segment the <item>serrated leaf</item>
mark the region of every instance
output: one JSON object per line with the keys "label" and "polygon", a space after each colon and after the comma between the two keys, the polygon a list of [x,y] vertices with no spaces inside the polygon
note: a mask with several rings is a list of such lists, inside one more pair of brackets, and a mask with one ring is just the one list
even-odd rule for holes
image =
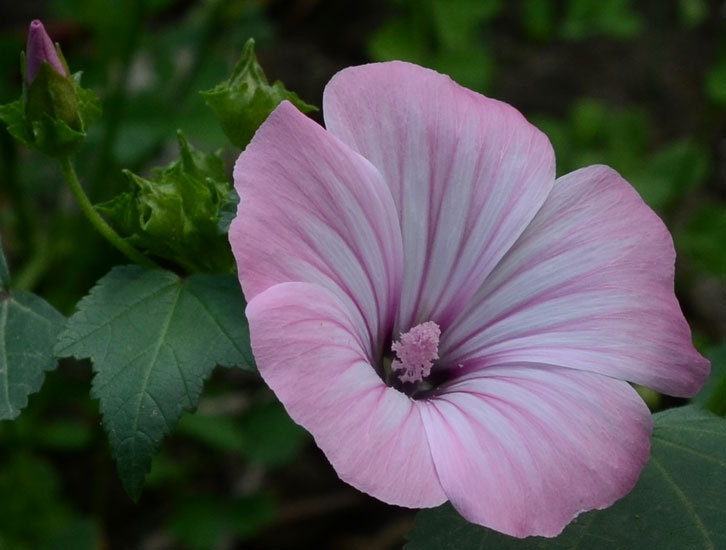
{"label": "serrated leaf", "polygon": [[42,385],[46,371],[54,369],[57,365],[57,361],[53,355],[53,345],[64,320],[63,316],[44,300],[30,292],[9,290],[9,274],[3,251],[0,244],[0,420],[15,419],[27,404],[28,395],[39,390]]}
{"label": "serrated leaf", "polygon": [[726,420],[691,406],[656,413],[651,458],[633,491],[609,509],[584,513],[570,524],[559,537],[550,539],[539,537],[516,539],[467,522],[449,504],[419,513],[414,528],[408,535],[405,550],[464,550],[475,549],[522,550],[606,549],[631,550],[650,548],[661,550],[713,550],[726,547],[726,508],[722,505],[726,492]]}
{"label": "serrated leaf", "polygon": [[204,382],[216,365],[253,369],[253,364],[241,290],[233,275],[195,275],[183,280],[171,272],[146,270],[138,267],[123,266],[115,268],[104,277],[81,302],[59,337],[56,351],[59,356],[91,359],[95,373],[92,395],[100,400],[101,410],[121,479],[129,495],[135,499],[140,495],[143,480],[149,469],[152,455],[158,448],[164,436],[172,430],[182,412],[196,407]]}
{"label": "serrated leaf", "polygon": [[279,80],[270,85],[254,53],[254,39],[249,39],[246,44],[241,57],[229,79],[219,84],[214,88],[200,93],[215,115],[231,143],[242,150],[248,144],[258,127],[282,101],[288,100],[303,112],[317,111],[317,108],[302,101],[294,92],[288,91]]}

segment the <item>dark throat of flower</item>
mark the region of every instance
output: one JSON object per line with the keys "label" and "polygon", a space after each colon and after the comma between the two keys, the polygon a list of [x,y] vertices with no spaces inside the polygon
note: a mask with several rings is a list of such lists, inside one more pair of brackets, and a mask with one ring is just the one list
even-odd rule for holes
{"label": "dark throat of flower", "polygon": [[439,326],[430,320],[415,326],[405,333],[401,333],[399,339],[392,342],[390,352],[384,355],[381,362],[382,368],[381,376],[386,384],[406,394],[413,399],[419,399],[429,396],[438,386],[434,369],[435,363],[439,359],[438,348],[441,332]]}

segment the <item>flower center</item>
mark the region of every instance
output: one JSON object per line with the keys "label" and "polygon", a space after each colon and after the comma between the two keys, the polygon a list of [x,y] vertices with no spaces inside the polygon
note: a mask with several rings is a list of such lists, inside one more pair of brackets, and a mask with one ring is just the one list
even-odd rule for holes
{"label": "flower center", "polygon": [[391,347],[397,358],[392,361],[391,368],[401,382],[408,383],[420,382],[430,375],[434,360],[439,359],[438,348],[441,333],[440,328],[435,322],[428,321],[414,327],[400,336],[400,340],[393,342]]}

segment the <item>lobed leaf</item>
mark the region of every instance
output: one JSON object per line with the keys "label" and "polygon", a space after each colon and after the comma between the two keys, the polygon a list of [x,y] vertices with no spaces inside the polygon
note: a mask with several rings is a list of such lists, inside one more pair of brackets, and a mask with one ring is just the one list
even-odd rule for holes
{"label": "lobed leaf", "polygon": [[91,359],[96,376],[93,381],[92,395],[100,400],[101,410],[121,479],[130,497],[138,498],[153,455],[165,435],[174,428],[183,410],[196,407],[204,382],[216,365],[252,369],[253,365],[242,295],[237,281],[233,275],[195,275],[183,280],[171,272],[146,270],[132,265],[112,269],[78,305],[78,310],[69,320],[58,340],[56,351],[59,356]]}
{"label": "lobed leaf", "polygon": [[663,550],[713,550],[726,547],[726,510],[723,505],[723,497],[726,493],[726,421],[694,406],[689,406],[656,413],[651,458],[632,492],[608,509],[581,514],[556,538],[535,537],[516,539],[467,522],[448,504],[418,513],[414,528],[407,536],[406,550],[453,550],[486,549],[510,550],[617,549],[622,550],[648,548]]}
{"label": "lobed leaf", "polygon": [[21,291],[10,291],[9,286],[9,273],[1,244],[0,246],[0,420],[15,419],[27,404],[29,395],[39,390],[42,385],[46,371],[54,369],[57,365],[57,361],[53,355],[53,346],[56,336],[61,329],[64,317],[44,300],[32,293]]}

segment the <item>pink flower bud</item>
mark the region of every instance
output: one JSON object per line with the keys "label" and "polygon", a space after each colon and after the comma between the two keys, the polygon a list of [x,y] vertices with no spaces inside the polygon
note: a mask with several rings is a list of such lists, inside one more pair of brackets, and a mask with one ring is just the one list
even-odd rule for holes
{"label": "pink flower bud", "polygon": [[26,52],[26,78],[28,85],[34,80],[43,62],[49,63],[54,70],[63,76],[68,76],[68,72],[61,61],[54,45],[46,31],[41,21],[36,19],[30,23]]}

